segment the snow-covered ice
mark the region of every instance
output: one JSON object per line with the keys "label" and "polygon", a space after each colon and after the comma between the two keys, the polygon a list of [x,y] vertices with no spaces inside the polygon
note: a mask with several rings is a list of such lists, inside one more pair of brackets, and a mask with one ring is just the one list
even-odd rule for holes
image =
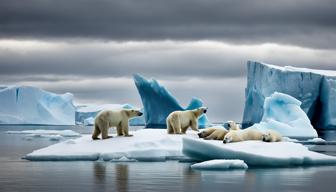
{"label": "snow-covered ice", "polygon": [[28,154],[25,158],[29,160],[55,160],[65,161],[68,160],[93,160],[102,159],[106,161],[117,160],[123,157],[130,159],[135,159],[141,161],[164,161],[168,159],[185,159],[185,157],[182,153],[182,137],[198,138],[197,133],[193,131],[187,131],[187,135],[168,135],[165,129],[142,129],[131,133],[134,137],[120,137],[113,135],[113,138],[104,140],[92,140],[90,135],[83,135],[82,137],[63,142],[40,149]]}
{"label": "snow-covered ice", "polygon": [[[301,144],[288,142],[282,142],[268,143],[260,141],[248,141],[235,143],[225,144],[221,141],[207,140],[199,139],[195,131],[187,131],[187,135],[168,135],[165,130],[159,129],[142,129],[131,133],[134,137],[120,137],[113,135],[113,138],[105,140],[92,140],[90,135],[84,135],[79,138],[69,140],[40,149],[26,155],[25,159],[37,161],[64,161],[87,160],[91,161],[100,160],[117,162],[130,160],[145,161],[183,160],[190,159],[197,161],[202,161],[218,159],[233,160],[243,160],[247,165],[258,166],[274,166],[281,167],[297,165],[313,165],[336,164],[336,157],[333,157],[309,151],[306,147]],[[218,164],[217,166],[224,166],[224,162],[222,165]]]}
{"label": "snow-covered ice", "polygon": [[311,121],[314,127],[321,129],[331,129],[336,128],[336,71],[321,70],[317,70],[302,68],[288,67],[290,66],[282,67],[257,62],[249,61],[247,65],[248,66],[247,87],[245,91],[245,105],[243,121],[244,125],[251,125],[255,123],[259,123],[262,119],[263,115],[263,107],[265,98],[276,92],[284,93],[292,96],[302,102],[301,107]]}
{"label": "snow-covered ice", "polygon": [[312,138],[318,136],[316,131],[311,124],[309,119],[303,110],[300,108],[301,102],[293,97],[282,93],[275,92],[264,100],[263,112],[263,116],[261,122],[253,125],[252,127],[259,129],[261,131],[265,131],[269,129],[274,130],[278,132],[283,136],[287,137],[304,138]]}
{"label": "snow-covered ice", "polygon": [[259,141],[248,141],[225,144],[221,141],[209,140],[204,140],[184,137],[183,140],[183,153],[191,158],[199,161],[203,161],[217,159],[239,159],[244,161],[248,166],[281,167],[311,165],[319,165],[336,164],[336,157],[326,155],[315,152],[309,151],[308,148],[301,144],[289,142],[273,142],[271,143]]}
{"label": "snow-covered ice", "polygon": [[[146,127],[154,128],[161,127],[159,128],[166,127],[166,117],[172,112],[178,110],[189,110],[201,107],[203,106],[203,102],[197,98],[193,98],[188,106],[189,107],[184,108],[179,104],[177,100],[163,85],[159,84],[158,80],[152,79],[148,80],[141,76],[135,73],[134,78],[135,84],[137,88],[141,98],[144,108],[144,112]],[[199,118],[199,127],[206,127],[210,125],[206,115]]]}
{"label": "snow-covered ice", "polygon": [[25,86],[10,86],[5,88],[0,89],[0,124],[32,124],[55,125],[75,125],[75,107],[73,104],[73,96],[71,93],[67,93],[60,95],[49,92],[35,87]]}
{"label": "snow-covered ice", "polygon": [[[129,104],[108,104],[96,105],[92,104],[90,105],[78,106],[76,110],[76,122],[79,124],[89,125],[93,125],[94,123],[94,119],[95,117],[100,111],[108,109],[111,110],[132,109],[137,109],[137,108]],[[129,120],[129,124],[132,126],[145,125],[145,121],[143,116],[139,116],[141,117],[136,117]],[[141,111],[143,111],[142,108]]]}
{"label": "snow-covered ice", "polygon": [[240,160],[232,160],[218,159],[214,159],[216,160],[211,160],[193,164],[192,166],[191,164],[191,168],[195,169],[210,170],[219,170],[236,169],[247,169],[248,167],[248,166],[244,161]]}

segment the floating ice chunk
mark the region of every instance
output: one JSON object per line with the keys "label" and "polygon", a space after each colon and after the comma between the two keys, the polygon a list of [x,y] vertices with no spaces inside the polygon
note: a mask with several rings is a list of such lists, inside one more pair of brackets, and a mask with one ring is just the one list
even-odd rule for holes
{"label": "floating ice chunk", "polygon": [[336,128],[336,93],[335,89],[336,83],[336,71],[320,70],[315,70],[302,68],[288,67],[282,67],[256,62],[249,61],[247,65],[248,67],[247,87],[245,91],[245,105],[243,121],[244,126],[251,125],[255,123],[259,123],[262,119],[264,110],[263,107],[265,98],[276,92],[288,94],[302,102],[301,107],[311,121],[311,124],[317,128],[327,129]]}
{"label": "floating ice chunk", "polygon": [[35,137],[40,136],[57,135],[67,137],[76,137],[81,136],[81,134],[71,130],[48,130],[39,129],[35,130],[31,130],[13,131],[6,131],[7,134],[29,134],[35,136]]}
{"label": "floating ice chunk", "polygon": [[26,159],[31,160],[52,160],[56,161],[71,160],[93,160],[102,159],[106,161],[109,161],[113,159],[119,159],[123,157],[130,159],[135,159],[139,161],[164,161],[169,159],[182,160],[187,159],[182,153],[182,138],[185,137],[197,138],[198,137],[195,131],[187,131],[187,135],[171,135],[167,134],[166,130],[160,129],[142,129],[131,133],[134,137],[121,137],[113,135],[113,138],[104,140],[92,140],[91,135],[85,135],[79,138],[63,142],[37,150],[25,156]]}
{"label": "floating ice chunk", "polygon": [[244,161],[240,160],[231,160],[219,159],[217,160],[211,160],[198,163],[191,165],[191,168],[195,169],[212,170],[219,170],[236,169],[247,169],[248,167],[246,163]]}
{"label": "floating ice chunk", "polygon": [[306,141],[309,142],[320,143],[324,143],[327,141],[321,138],[312,138],[314,139],[310,139]]}
{"label": "floating ice chunk", "polygon": [[[169,114],[174,111],[179,110],[189,110],[198,108],[202,107],[203,103],[200,99],[196,98],[192,98],[191,102],[187,108],[183,108],[178,102],[176,98],[163,86],[159,84],[159,82],[154,79],[147,80],[141,76],[135,73],[134,78],[135,84],[141,97],[142,102],[144,107],[144,112],[146,127],[153,128],[158,128],[166,127],[166,119]],[[202,115],[204,116],[200,117],[198,122],[200,127],[206,127],[210,125],[206,115]]]}
{"label": "floating ice chunk", "polygon": [[134,159],[130,159],[124,156],[118,159],[113,159],[109,162],[135,162],[138,160]]}
{"label": "floating ice chunk", "polygon": [[183,140],[183,153],[191,158],[199,161],[203,161],[217,159],[239,159],[244,161],[249,166],[261,166],[268,167],[266,166],[277,167],[297,166],[308,165],[319,165],[336,164],[336,157],[326,155],[310,151],[306,147],[301,144],[289,142],[274,142],[270,143],[259,141],[247,141],[227,144],[223,144],[221,141],[209,140],[204,140],[184,137]]}
{"label": "floating ice chunk", "polygon": [[[94,120],[96,116],[100,111],[105,110],[112,110],[131,109],[136,109],[135,107],[129,104],[105,104],[101,105],[91,105],[81,106],[77,107],[76,112],[76,120],[77,124],[92,125],[94,124]],[[141,117],[136,117],[129,120],[129,124],[133,126],[144,125],[145,125],[145,121],[143,116],[139,116]],[[142,109],[139,111],[143,111]]]}
{"label": "floating ice chunk", "polygon": [[11,86],[6,88],[0,89],[0,124],[32,124],[55,125],[75,125],[75,107],[72,102],[73,98],[73,95],[69,93],[66,93],[62,95],[58,95],[38,88],[26,86]]}
{"label": "floating ice chunk", "polygon": [[269,129],[274,130],[278,132],[282,135],[287,137],[306,138],[310,138],[318,136],[316,131],[311,124],[310,121],[305,113],[300,107],[301,102],[293,97],[285,94],[275,92],[270,96],[265,99],[264,104],[264,110],[262,120],[261,122],[253,125],[252,127],[259,129],[261,131],[265,131]]}

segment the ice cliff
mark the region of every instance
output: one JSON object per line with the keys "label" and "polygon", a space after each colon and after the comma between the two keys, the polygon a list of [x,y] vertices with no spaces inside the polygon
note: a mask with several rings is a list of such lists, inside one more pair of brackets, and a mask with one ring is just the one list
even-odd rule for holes
{"label": "ice cliff", "polygon": [[67,93],[60,95],[49,92],[38,88],[26,86],[11,86],[0,89],[0,124],[26,124],[61,125],[75,125],[75,107],[73,104],[73,96],[71,93]]}
{"label": "ice cliff", "polygon": [[[142,102],[144,107],[144,112],[146,127],[151,128],[161,128],[166,127],[166,117],[172,112],[178,110],[189,110],[201,107],[203,103],[200,99],[196,98],[192,98],[192,99],[188,107],[184,108],[180,105],[174,96],[163,86],[159,84],[159,82],[154,79],[148,80],[141,76],[135,73],[134,78],[135,84],[141,97]],[[199,127],[205,127],[210,125],[206,115],[199,118]]]}
{"label": "ice cliff", "polygon": [[263,108],[265,98],[276,92],[284,93],[294,97],[303,103],[301,105],[302,110],[306,113],[313,126],[318,129],[336,129],[336,71],[320,70],[315,70],[303,68],[287,67],[281,67],[257,62],[249,61],[247,65],[248,66],[247,87],[245,91],[245,106],[243,119],[243,123],[245,127],[261,121],[263,116],[264,109]]}

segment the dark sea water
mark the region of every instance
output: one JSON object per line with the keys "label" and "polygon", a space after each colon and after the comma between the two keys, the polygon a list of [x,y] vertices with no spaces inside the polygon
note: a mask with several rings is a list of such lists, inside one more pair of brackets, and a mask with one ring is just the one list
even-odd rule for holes
{"label": "dark sea water", "polygon": [[[57,141],[51,141],[47,138],[39,138],[27,139],[25,135],[7,134],[4,131],[11,130],[48,129],[70,129],[82,133],[91,133],[91,127],[70,126],[0,126],[0,192],[15,191],[172,191],[232,191],[236,192],[241,191],[317,191],[336,191],[336,166],[299,167],[291,168],[250,168],[246,170],[210,171],[200,171],[190,169],[191,163],[180,163],[176,161],[158,162],[140,162],[118,163],[96,161],[96,162],[83,161],[67,162],[32,162],[20,159],[22,156],[35,150],[59,142]],[[336,145],[332,146],[319,146],[319,151],[324,151],[329,154],[336,154]],[[335,132],[321,134],[326,140],[336,140],[336,136]]]}

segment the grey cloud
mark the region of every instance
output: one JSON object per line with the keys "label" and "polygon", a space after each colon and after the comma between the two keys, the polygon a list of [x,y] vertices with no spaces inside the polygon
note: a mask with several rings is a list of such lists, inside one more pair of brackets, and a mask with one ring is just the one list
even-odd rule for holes
{"label": "grey cloud", "polygon": [[159,40],[163,39],[184,40],[196,40],[203,39],[221,40],[232,43],[253,44],[271,42],[321,48],[335,48],[336,36],[336,14],[334,10],[336,2],[332,0],[300,0],[296,1],[286,0],[280,1],[258,0],[245,1],[241,0],[230,0],[226,1],[210,0],[205,1],[201,0],[144,0],[140,1],[136,0],[111,1],[101,0],[94,1],[84,0],[74,0],[70,1],[62,0],[55,1],[45,0],[30,0],[18,3],[12,0],[3,0],[0,5],[0,38],[86,38],[123,41],[128,40]]}
{"label": "grey cloud", "polygon": [[333,61],[336,59],[336,50],[317,50],[286,46],[275,45],[243,46],[233,45],[222,43],[205,41],[203,42],[174,42],[170,41],[121,43],[115,42],[104,43],[98,42],[91,42],[72,44],[67,44],[51,42],[47,43],[46,48],[41,49],[39,44],[25,48],[20,48],[20,41],[18,41],[15,46],[0,46],[0,69],[1,79],[12,78],[22,79],[23,74],[26,78],[33,80],[37,74],[41,78],[58,79],[57,75],[77,77],[130,77],[135,73],[140,73],[149,76],[172,79],[180,79],[194,77],[221,78],[240,77],[245,75],[247,60],[256,60],[278,65],[290,65],[300,67],[304,67],[328,69],[336,69]]}

